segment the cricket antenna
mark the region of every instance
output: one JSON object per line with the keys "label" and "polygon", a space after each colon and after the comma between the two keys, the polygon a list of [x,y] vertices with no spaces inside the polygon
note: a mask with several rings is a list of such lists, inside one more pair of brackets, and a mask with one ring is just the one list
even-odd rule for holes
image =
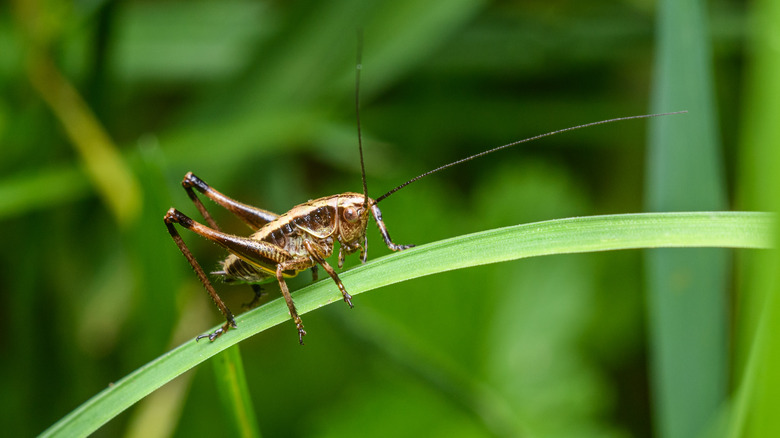
{"label": "cricket antenna", "polygon": [[[378,203],[404,187],[414,182],[432,174],[448,168],[498,151],[510,147],[542,138],[574,130],[603,124],[626,120],[650,118],[655,117],[687,113],[686,111],[673,112],[622,117],[583,124],[554,131],[538,135],[501,146],[458,160],[431,170],[411,179],[387,192],[376,199],[375,202]],[[364,187],[365,185],[365,177],[364,179]]]}
{"label": "cricket antenna", "polygon": [[362,135],[360,119],[360,75],[362,68],[363,34],[362,29],[357,29],[357,44],[356,67],[355,102],[355,107],[360,158],[362,181],[363,187],[364,201],[363,205],[364,211],[368,209],[368,196],[366,176],[362,143]]}

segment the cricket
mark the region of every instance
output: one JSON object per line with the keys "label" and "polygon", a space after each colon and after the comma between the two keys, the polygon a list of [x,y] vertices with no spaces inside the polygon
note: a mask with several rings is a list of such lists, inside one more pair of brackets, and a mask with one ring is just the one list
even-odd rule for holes
{"label": "cricket", "polygon": [[[223,247],[229,254],[221,263],[221,269],[210,273],[226,283],[250,284],[256,296],[247,307],[255,306],[260,296],[260,284],[276,281],[285,300],[292,320],[295,324],[301,346],[306,332],[285,280],[311,268],[313,281],[318,280],[318,265],[332,278],[347,304],[353,308],[352,297],[345,288],[337,273],[327,260],[333,253],[338,242],[338,267],[342,268],[346,256],[359,251],[361,263],[367,263],[367,230],[369,216],[373,217],[386,246],[393,251],[407,250],[415,245],[397,245],[392,240],[377,204],[408,185],[440,171],[513,146],[573,130],[619,121],[648,118],[683,113],[687,111],[629,116],[598,121],[565,128],[499,146],[441,166],[410,179],[377,198],[368,197],[360,121],[360,106],[359,95],[361,63],[359,49],[356,67],[356,83],[355,102],[358,148],[360,158],[362,181],[362,193],[351,192],[323,197],[298,205],[281,215],[237,201],[224,195],[190,172],[183,177],[182,186],[209,226],[201,224],[172,207],[165,214],[164,221],[170,235],[227,321],[212,333],[197,336],[196,340],[207,338],[212,342],[232,328],[237,327],[233,314],[217,293],[208,277],[187,246],[174,225],[178,225]],[[230,212],[252,229],[253,233],[247,237],[222,232],[197,195],[196,191]]]}

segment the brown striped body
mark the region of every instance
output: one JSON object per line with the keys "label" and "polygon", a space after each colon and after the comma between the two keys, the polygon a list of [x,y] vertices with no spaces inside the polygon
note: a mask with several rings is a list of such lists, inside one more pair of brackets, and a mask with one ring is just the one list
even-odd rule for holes
{"label": "brown striped body", "polygon": [[[249,239],[266,242],[279,248],[279,252],[266,259],[251,261],[231,253],[222,263],[222,270],[212,273],[223,277],[224,281],[231,282],[261,283],[276,280],[276,267],[280,261],[294,259],[308,259],[310,263],[301,263],[298,270],[283,272],[285,277],[295,276],[301,271],[316,266],[317,262],[310,256],[303,242],[308,242],[319,249],[323,258],[332,256],[336,240],[340,245],[339,267],[343,266],[343,256],[365,247],[365,234],[368,218],[367,211],[363,210],[364,196],[354,192],[320,198],[297,206],[288,212],[276,218],[251,235]],[[347,212],[355,219],[351,223],[346,217]],[[373,200],[369,198],[369,205],[374,204]]]}

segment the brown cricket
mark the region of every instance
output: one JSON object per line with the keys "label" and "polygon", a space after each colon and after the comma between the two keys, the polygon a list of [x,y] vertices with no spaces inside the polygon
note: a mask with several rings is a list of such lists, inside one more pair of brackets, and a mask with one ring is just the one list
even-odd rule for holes
{"label": "brown cricket", "polygon": [[[230,253],[221,264],[222,269],[211,274],[221,277],[226,282],[250,283],[256,295],[250,306],[257,303],[260,291],[258,284],[276,280],[298,331],[299,342],[303,345],[303,337],[306,333],[285,280],[311,268],[313,279],[317,280],[317,266],[321,266],[335,282],[347,304],[353,308],[352,298],[345,288],[336,272],[326,260],[333,254],[335,243],[339,242],[338,267],[342,267],[346,255],[359,251],[361,262],[365,264],[367,257],[367,243],[366,230],[371,212],[386,245],[393,251],[405,250],[415,245],[397,245],[391,239],[377,204],[406,185],[439,171],[511,146],[568,131],[622,120],[637,119],[683,113],[687,111],[614,118],[565,128],[506,144],[439,167],[411,179],[373,200],[368,195],[363,155],[359,113],[359,81],[361,66],[358,58],[356,80],[356,108],[359,151],[362,175],[363,193],[346,193],[319,198],[296,206],[286,213],[280,215],[236,201],[215,190],[191,172],[185,175],[182,185],[206,221],[209,226],[198,223],[174,208],[170,208],[164,217],[164,221],[171,236],[198,276],[201,282],[227,321],[212,333],[198,336],[196,340],[208,337],[211,342],[236,325],[233,314],[217,294],[208,277],[187,247],[173,224],[177,224],[225,248]],[[194,191],[196,190],[232,213],[255,231],[248,238],[222,232]]]}

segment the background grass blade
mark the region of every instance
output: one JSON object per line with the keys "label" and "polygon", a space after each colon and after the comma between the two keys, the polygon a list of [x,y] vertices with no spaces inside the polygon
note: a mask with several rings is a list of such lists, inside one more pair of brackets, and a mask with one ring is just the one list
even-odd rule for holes
{"label": "background grass blade", "polygon": [[[343,273],[341,277],[347,289],[354,295],[394,283],[450,270],[535,256],[648,247],[714,246],[719,247],[768,248],[771,240],[770,231],[774,222],[773,215],[758,213],[726,212],[701,212],[618,215],[555,220],[491,230],[432,243],[385,257]],[[154,390],[187,370],[244,339],[289,319],[285,304],[280,298],[262,307],[237,317],[238,329],[230,332],[214,343],[188,342],[140,368],[85,403],[44,432],[43,436],[72,436],[87,435]],[[329,281],[320,281],[295,293],[294,298],[300,313],[306,313],[333,302],[341,301],[341,296]]]}
{"label": "background grass blade", "polygon": [[50,47],[53,43],[50,39],[56,35],[41,31],[39,24],[43,16],[41,5],[36,1],[29,2],[17,2],[15,10],[20,27],[25,30],[26,45],[27,49],[26,60],[30,82],[58,119],[67,133],[75,150],[79,155],[90,180],[117,221],[124,226],[131,224],[137,217],[140,211],[141,195],[137,182],[113,141],[87,103],[68,79],[59,69],[49,53]]}
{"label": "background grass blade", "polygon": [[230,435],[243,438],[261,437],[257,422],[253,405],[246,381],[242,359],[238,345],[234,345],[215,356],[211,362],[215,375],[223,409],[230,420],[232,428]]}
{"label": "background grass blade", "polygon": [[[780,260],[776,251],[741,254],[738,275],[740,293],[736,297],[735,369],[734,376],[736,388],[729,432],[730,438],[776,436],[780,433],[780,418],[777,414],[777,404],[780,396],[780,359],[776,335],[780,330],[780,302],[778,298],[778,266]],[[780,176],[777,171],[780,166],[780,132],[777,125],[780,114],[780,50],[776,42],[780,39],[780,3],[770,0],[762,0],[754,3],[748,22],[751,30],[747,43],[749,56],[745,84],[745,102],[741,120],[742,125],[738,193],[739,208],[780,211]]]}
{"label": "background grass blade", "polygon": [[[650,339],[654,418],[659,437],[678,438],[697,436],[709,427],[726,397],[728,384],[728,326],[727,295],[730,279],[728,267],[729,255],[724,249],[649,250],[646,255],[648,294],[648,319]],[[720,210],[726,208],[719,135],[716,124],[712,64],[705,2],[697,0],[663,0],[658,3],[656,53],[651,112],[688,109],[688,115],[650,121],[647,168],[646,207],[650,211]]]}

